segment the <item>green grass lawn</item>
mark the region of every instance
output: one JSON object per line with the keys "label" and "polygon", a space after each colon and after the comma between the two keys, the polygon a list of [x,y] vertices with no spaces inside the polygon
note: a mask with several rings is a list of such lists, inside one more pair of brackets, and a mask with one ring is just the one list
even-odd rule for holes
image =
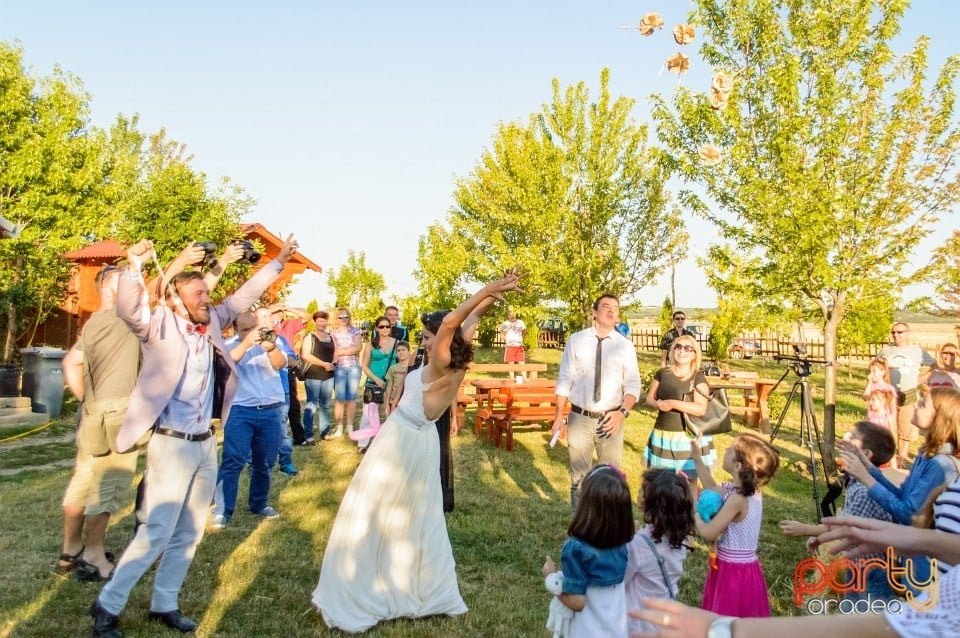
{"label": "green grass lawn", "polygon": [[[550,450],[548,428],[517,428],[512,454],[475,438],[469,411],[468,424],[454,441],[456,470],[456,510],[447,517],[462,593],[471,611],[464,618],[390,622],[371,631],[370,636],[543,636],[549,598],[543,587],[540,569],[546,553],[558,558],[570,512],[566,449],[561,444]],[[344,439],[294,451],[300,476],[293,478],[276,473],[271,501],[283,515],[277,521],[262,521],[240,508],[227,529],[209,532],[200,546],[180,597],[182,611],[202,622],[198,636],[333,636],[310,605],[326,540],[341,497],[360,458],[351,442]],[[7,561],[0,575],[0,636],[89,636],[91,621],[86,612],[99,587],[52,575],[48,569],[59,553],[62,523],[60,501],[72,470],[50,461],[71,458],[73,416],[65,416],[38,436],[36,446],[13,449],[12,443],[0,444],[0,469],[19,468],[22,472],[0,477],[0,553]],[[776,523],[785,518],[814,521],[806,448],[798,445],[796,407],[790,410],[777,444],[784,457],[779,475],[764,491],[765,512],[759,551],[777,615],[798,613],[791,600],[793,568],[804,555],[803,541],[781,536]],[[628,418],[623,462],[635,499],[642,470],[642,450],[654,420],[652,411],[637,410]],[[131,636],[169,636],[173,633],[147,619],[153,576],[149,572],[134,590],[120,625]],[[856,370],[851,380],[842,372],[838,404],[839,430],[847,429],[865,409],[859,395],[866,375]],[[707,554],[702,544],[688,558],[680,592],[682,601],[698,605],[704,581]],[[132,506],[116,516],[108,535],[108,547],[119,553],[132,534]],[[778,376],[784,368],[767,360],[737,362],[737,368],[755,370],[766,376]],[[550,363],[550,377],[555,377],[560,351],[538,350],[529,354],[530,361]],[[500,362],[502,352],[485,349],[477,353],[477,361]],[[658,363],[657,353],[640,354],[642,370],[652,370]],[[817,398],[822,399],[822,375],[813,375]],[[731,436],[717,437],[721,455]],[[245,503],[246,484],[242,481],[240,503]],[[778,392],[790,390],[791,377]]]}

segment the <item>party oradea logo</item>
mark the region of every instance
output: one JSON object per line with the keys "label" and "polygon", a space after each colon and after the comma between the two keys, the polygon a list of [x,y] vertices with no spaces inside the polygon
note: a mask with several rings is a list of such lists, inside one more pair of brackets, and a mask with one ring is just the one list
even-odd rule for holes
{"label": "party oradea logo", "polygon": [[[902,601],[873,598],[868,594],[868,577],[878,578],[873,572],[882,572],[892,590],[916,610],[925,611],[934,607],[938,599],[938,563],[936,559],[929,559],[929,576],[924,580],[919,579],[917,573],[920,562],[927,563],[927,558],[916,560],[907,556],[898,560],[894,548],[888,547],[885,554],[855,559],[841,557],[827,563],[817,558],[808,558],[799,562],[794,571],[793,600],[798,607],[805,607],[807,612],[815,615],[828,613],[833,609],[842,614],[888,612],[898,615],[902,609]],[[818,596],[828,590],[840,596],[851,593],[864,594],[857,600]]]}

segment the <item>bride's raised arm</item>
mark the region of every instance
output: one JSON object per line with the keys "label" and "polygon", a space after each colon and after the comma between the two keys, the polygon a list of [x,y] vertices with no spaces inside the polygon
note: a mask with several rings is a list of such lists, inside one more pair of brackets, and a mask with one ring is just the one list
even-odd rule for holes
{"label": "bride's raised arm", "polygon": [[429,365],[437,376],[443,375],[450,364],[450,348],[455,331],[461,331],[465,342],[470,343],[478,321],[489,309],[495,301],[504,299],[503,293],[513,290],[519,290],[519,281],[523,274],[519,268],[513,268],[505,272],[505,276],[487,284],[443,318],[435,338],[431,353]]}

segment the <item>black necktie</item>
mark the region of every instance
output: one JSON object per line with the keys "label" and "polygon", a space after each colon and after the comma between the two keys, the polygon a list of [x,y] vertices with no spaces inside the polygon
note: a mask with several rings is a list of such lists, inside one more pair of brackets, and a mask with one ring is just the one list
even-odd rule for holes
{"label": "black necktie", "polygon": [[602,369],[602,347],[603,341],[608,337],[600,337],[599,335],[596,337],[598,341],[596,349],[595,364],[595,372],[593,396],[594,403],[599,402],[601,395]]}

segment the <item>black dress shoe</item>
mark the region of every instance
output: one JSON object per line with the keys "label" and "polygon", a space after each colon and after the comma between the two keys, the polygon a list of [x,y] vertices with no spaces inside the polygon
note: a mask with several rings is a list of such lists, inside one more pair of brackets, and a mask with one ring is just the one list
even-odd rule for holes
{"label": "black dress shoe", "polygon": [[150,618],[161,622],[171,628],[185,633],[194,632],[197,627],[197,623],[188,617],[184,615],[178,610],[163,612],[149,611]]}
{"label": "black dress shoe", "polygon": [[123,638],[123,634],[118,628],[118,616],[110,613],[101,606],[98,599],[95,599],[90,608],[89,614],[94,618],[93,635],[102,638]]}

